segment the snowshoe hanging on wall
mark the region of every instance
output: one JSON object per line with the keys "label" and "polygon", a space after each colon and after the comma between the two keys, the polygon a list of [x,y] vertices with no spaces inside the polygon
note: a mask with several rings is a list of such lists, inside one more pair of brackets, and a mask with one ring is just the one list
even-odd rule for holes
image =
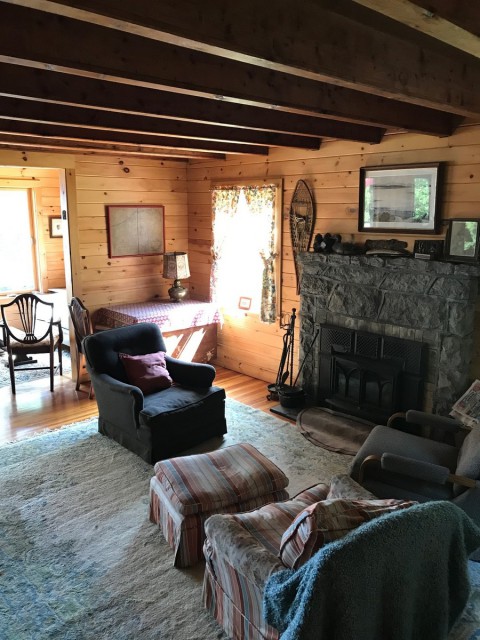
{"label": "snowshoe hanging on wall", "polygon": [[297,258],[298,254],[309,250],[312,238],[315,220],[315,213],[313,196],[308,186],[305,181],[299,180],[296,185],[291,201],[289,214],[291,238],[296,277],[297,294],[299,294],[300,278],[299,267]]}

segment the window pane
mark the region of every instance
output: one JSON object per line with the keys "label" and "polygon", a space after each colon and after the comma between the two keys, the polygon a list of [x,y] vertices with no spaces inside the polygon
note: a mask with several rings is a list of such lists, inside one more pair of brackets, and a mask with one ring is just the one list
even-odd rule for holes
{"label": "window pane", "polygon": [[30,216],[28,194],[25,190],[14,191],[0,190],[0,229],[8,229],[8,233],[0,233],[0,292],[34,290],[36,286],[34,272],[32,245],[32,234],[30,222]]}

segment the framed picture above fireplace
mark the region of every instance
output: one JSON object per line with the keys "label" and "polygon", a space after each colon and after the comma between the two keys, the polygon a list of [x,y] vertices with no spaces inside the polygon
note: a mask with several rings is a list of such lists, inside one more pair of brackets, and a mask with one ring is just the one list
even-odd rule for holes
{"label": "framed picture above fireplace", "polygon": [[385,233],[389,232],[420,234],[438,233],[440,218],[440,193],[443,177],[443,163],[436,163],[403,165],[395,166],[361,167],[360,172],[359,209],[359,231],[365,231]]}
{"label": "framed picture above fireplace", "polygon": [[445,259],[449,261],[460,262],[478,262],[480,250],[480,219],[453,219],[449,221],[446,239],[446,244]]}

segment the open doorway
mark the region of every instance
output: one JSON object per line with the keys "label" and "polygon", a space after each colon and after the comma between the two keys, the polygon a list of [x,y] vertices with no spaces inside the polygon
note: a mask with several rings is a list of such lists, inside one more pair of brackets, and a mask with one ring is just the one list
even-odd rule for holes
{"label": "open doorway", "polygon": [[[64,353],[68,356],[70,334],[67,301],[67,274],[71,273],[70,264],[66,265],[63,233],[65,226],[62,213],[62,183],[65,184],[63,169],[30,167],[5,167],[0,167],[0,218],[1,228],[9,231],[0,235],[0,298],[30,291],[37,293],[54,303],[56,316],[61,319],[65,346]],[[68,364],[64,371],[68,375]],[[66,251],[67,261],[70,253]]]}

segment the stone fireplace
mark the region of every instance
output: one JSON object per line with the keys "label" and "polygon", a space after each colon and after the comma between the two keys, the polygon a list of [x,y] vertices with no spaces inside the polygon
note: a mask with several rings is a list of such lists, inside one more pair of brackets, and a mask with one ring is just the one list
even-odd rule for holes
{"label": "stone fireplace", "polygon": [[[475,314],[480,266],[421,260],[406,257],[350,256],[304,252],[299,257],[301,268],[300,301],[300,363],[306,357],[302,371],[302,384],[311,404],[325,405],[326,396],[337,396],[338,402],[326,405],[352,414],[342,403],[346,392],[355,405],[363,403],[364,409],[354,414],[378,422],[391,408],[390,401],[396,409],[418,408],[446,415],[455,401],[471,383],[470,366],[473,358]],[[371,344],[373,349],[366,354],[365,345]],[[320,336],[310,348],[317,331]],[[402,349],[407,351],[403,357],[398,356]],[[376,404],[371,399],[378,396]]]}

